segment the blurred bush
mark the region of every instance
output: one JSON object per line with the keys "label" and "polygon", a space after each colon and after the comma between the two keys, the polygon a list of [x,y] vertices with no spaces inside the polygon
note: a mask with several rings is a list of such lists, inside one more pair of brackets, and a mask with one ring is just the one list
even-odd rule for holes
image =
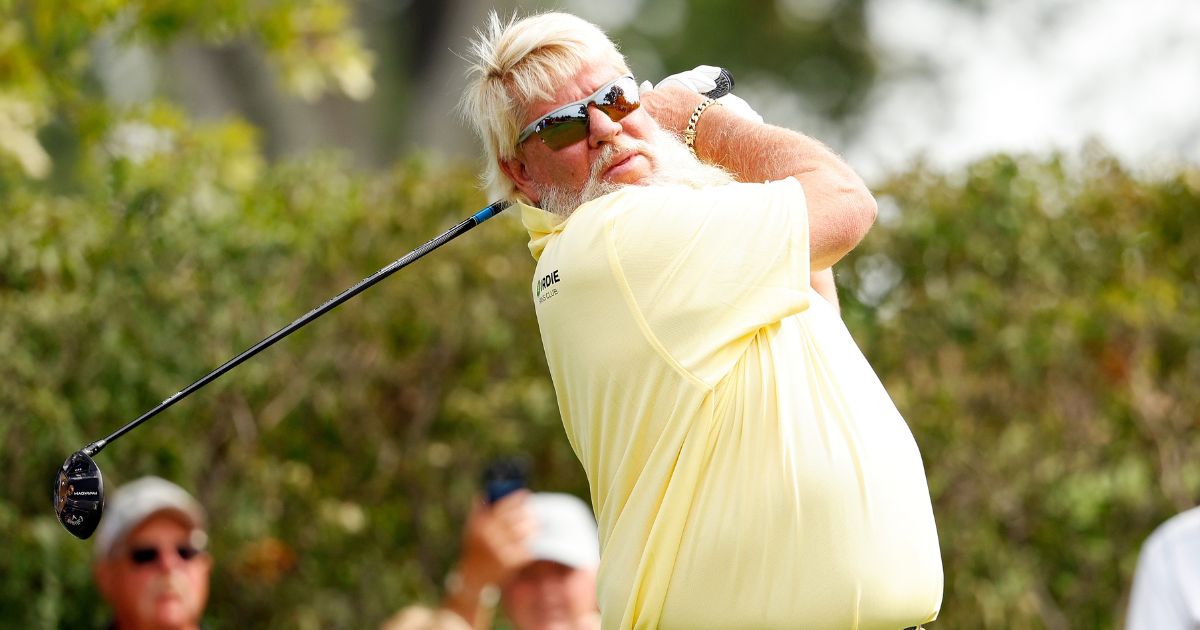
{"label": "blurred bush", "polygon": [[[66,537],[51,517],[49,483],[66,454],[116,429],[245,348],[484,206],[469,173],[413,159],[383,173],[357,174],[341,156],[314,155],[271,166],[263,160],[257,131],[237,119],[197,124],[169,101],[116,105],[103,95],[93,60],[98,37],[161,46],[181,37],[256,39],[303,97],[325,88],[361,95],[364,55],[346,24],[347,4],[338,0],[179,2],[108,1],[83,5],[77,2],[0,3],[0,378],[0,468],[7,471],[0,490],[0,627],[101,627],[105,610],[89,579],[89,545]],[[209,620],[214,628],[360,627],[379,621],[414,598],[432,599],[457,549],[458,530],[485,462],[501,453],[526,452],[534,461],[535,487],[585,492],[585,482],[562,434],[528,296],[532,264],[516,217],[503,216],[383,283],[193,396],[97,457],[110,487],[151,472],[173,479],[196,492],[211,511],[216,569]]]}
{"label": "blurred bush", "polygon": [[1200,236],[1189,227],[1200,217],[1200,170],[1184,170],[1172,175],[1136,177],[1097,148],[1075,159],[996,156],[945,176],[918,167],[880,187],[881,219],[866,241],[838,267],[846,320],[913,429],[922,450],[933,494],[946,571],[944,611],[937,628],[1113,628],[1123,617],[1129,582],[1143,537],[1169,516],[1200,501],[1200,308]]}
{"label": "blurred bush", "polygon": [[[415,597],[432,597],[457,548],[458,528],[486,460],[503,453],[527,452],[535,459],[536,485],[586,493],[585,482],[563,436],[527,292],[533,267],[515,216],[500,216],[351,301],[169,410],[97,457],[110,485],[155,472],[195,490],[212,512],[216,569],[211,619],[216,627],[360,627]],[[235,354],[485,205],[466,172],[431,169],[416,159],[378,177],[354,176],[334,158],[314,158],[273,167],[242,188],[228,186],[217,168],[237,161],[239,152],[222,143],[208,152],[202,142],[182,141],[121,176],[122,159],[108,162],[110,186],[61,196],[9,180],[0,228],[0,341],[6,356],[0,367],[0,434],[9,447],[1,456],[0,526],[9,550],[0,559],[0,617],[21,627],[98,626],[101,607],[88,583],[87,546],[58,530],[49,506],[51,475],[67,454],[119,427]]]}

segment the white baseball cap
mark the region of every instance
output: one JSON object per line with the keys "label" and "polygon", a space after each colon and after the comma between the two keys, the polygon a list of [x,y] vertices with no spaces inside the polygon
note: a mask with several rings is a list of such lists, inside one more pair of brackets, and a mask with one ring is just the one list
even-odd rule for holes
{"label": "white baseball cap", "polygon": [[528,542],[530,553],[534,560],[547,560],[577,569],[594,569],[599,566],[600,558],[597,527],[591,508],[584,502],[575,496],[559,493],[536,493],[530,496],[530,504],[538,522],[537,532]]}
{"label": "white baseball cap", "polygon": [[113,550],[127,535],[150,517],[163,512],[171,512],[193,529],[193,544],[200,548],[205,546],[208,538],[203,531],[206,518],[203,508],[189,493],[176,484],[155,476],[147,476],[122,485],[105,505],[94,543],[94,554],[96,559],[102,559],[110,555]]}

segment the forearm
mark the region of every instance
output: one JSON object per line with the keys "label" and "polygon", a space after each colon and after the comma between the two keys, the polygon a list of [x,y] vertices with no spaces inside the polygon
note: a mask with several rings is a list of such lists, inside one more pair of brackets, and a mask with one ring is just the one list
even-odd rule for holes
{"label": "forearm", "polygon": [[876,216],[876,204],[862,179],[843,161],[821,142],[792,130],[747,120],[720,107],[710,107],[704,112],[697,126],[696,151],[701,160],[720,165],[729,171],[740,181],[752,182],[773,181],[794,176],[803,186],[809,215],[811,264],[814,271],[829,268],[858,244],[868,231]]}
{"label": "forearm", "polygon": [[813,138],[789,129],[749,120],[720,106],[713,106],[705,110],[697,122],[695,147],[698,157],[703,161],[718,164],[730,172],[740,181],[755,182],[774,181],[791,176],[806,182],[819,200],[850,194],[861,194],[866,192],[865,184],[853,170],[824,144]]}
{"label": "forearm", "polygon": [[445,596],[441,607],[458,615],[476,630],[484,630],[491,628],[498,594],[497,586],[482,578],[468,566],[462,565],[447,580]]}
{"label": "forearm", "polygon": [[[860,242],[875,219],[877,205],[862,179],[842,160],[821,142],[794,131],[749,120],[715,104],[704,111],[696,126],[695,150],[701,160],[722,166],[740,181],[753,182],[773,181],[791,177],[797,178],[804,188],[809,219],[811,268],[816,271],[828,268]],[[687,91],[673,89],[651,100],[652,114],[663,128],[680,133],[685,129],[692,112],[704,97]]]}

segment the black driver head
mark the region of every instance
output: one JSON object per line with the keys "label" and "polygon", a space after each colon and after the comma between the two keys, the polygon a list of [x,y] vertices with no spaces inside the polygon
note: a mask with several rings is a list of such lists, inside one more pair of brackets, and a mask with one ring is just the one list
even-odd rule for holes
{"label": "black driver head", "polygon": [[103,480],[100,470],[91,457],[82,450],[70,456],[63,464],[55,479],[53,501],[58,520],[71,534],[81,539],[86,539],[92,535],[101,520],[104,504]]}

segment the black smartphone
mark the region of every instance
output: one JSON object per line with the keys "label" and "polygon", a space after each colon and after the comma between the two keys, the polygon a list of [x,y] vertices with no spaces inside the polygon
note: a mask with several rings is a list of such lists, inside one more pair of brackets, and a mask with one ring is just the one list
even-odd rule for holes
{"label": "black smartphone", "polygon": [[491,504],[517,490],[527,487],[527,478],[528,464],[525,459],[513,457],[511,458],[503,458],[492,461],[483,471],[483,486],[486,503]]}

